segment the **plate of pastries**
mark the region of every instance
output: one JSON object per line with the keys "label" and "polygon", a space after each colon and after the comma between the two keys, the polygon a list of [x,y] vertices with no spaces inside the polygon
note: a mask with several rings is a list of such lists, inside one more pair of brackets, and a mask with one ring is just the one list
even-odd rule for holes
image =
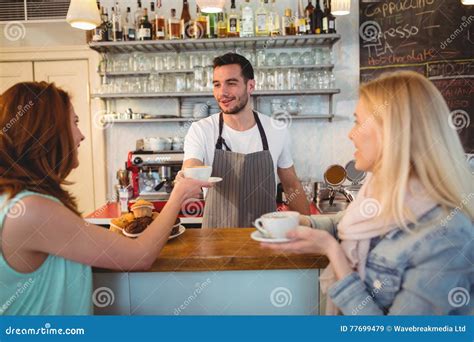
{"label": "plate of pastries", "polygon": [[[112,219],[110,225],[110,230],[114,232],[122,234],[130,238],[135,238],[143,234],[147,227],[159,216],[158,212],[154,211],[154,207],[152,203],[142,199],[138,199],[131,207],[131,212],[124,214],[117,218]],[[172,230],[168,239],[172,239],[177,237],[184,233],[185,227],[181,225],[180,219],[177,218],[173,226]]]}

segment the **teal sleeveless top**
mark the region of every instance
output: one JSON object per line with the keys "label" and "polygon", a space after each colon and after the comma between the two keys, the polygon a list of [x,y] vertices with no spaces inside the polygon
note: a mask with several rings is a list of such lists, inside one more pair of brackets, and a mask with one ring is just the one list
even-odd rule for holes
{"label": "teal sleeveless top", "polygon": [[25,208],[21,201],[22,198],[33,195],[45,197],[58,202],[56,198],[28,191],[23,191],[6,203],[6,195],[0,195],[0,315],[92,315],[92,274],[91,267],[57,256],[49,255],[41,266],[32,273],[20,273],[9,266],[4,257],[1,244],[1,239],[4,221],[7,214],[11,218],[18,217]]}

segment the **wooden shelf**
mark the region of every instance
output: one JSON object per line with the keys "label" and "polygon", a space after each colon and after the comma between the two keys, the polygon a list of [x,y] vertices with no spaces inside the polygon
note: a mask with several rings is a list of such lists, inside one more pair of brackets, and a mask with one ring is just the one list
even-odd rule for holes
{"label": "wooden shelf", "polygon": [[119,53],[142,52],[167,52],[206,51],[213,51],[221,49],[233,49],[240,48],[244,49],[279,48],[305,48],[315,46],[328,46],[330,47],[340,39],[340,34],[323,34],[319,35],[283,36],[269,37],[235,38],[209,39],[164,40],[144,41],[108,42],[93,42],[89,43],[90,48],[102,53]]}
{"label": "wooden shelf", "polygon": [[[163,92],[161,93],[125,93],[91,94],[92,98],[108,99],[119,98],[176,98],[199,97],[213,97],[213,93],[209,92]],[[293,96],[316,95],[328,95],[340,93],[340,89],[316,89],[312,90],[259,90],[254,92],[253,95],[258,96],[282,96],[286,95]]]}

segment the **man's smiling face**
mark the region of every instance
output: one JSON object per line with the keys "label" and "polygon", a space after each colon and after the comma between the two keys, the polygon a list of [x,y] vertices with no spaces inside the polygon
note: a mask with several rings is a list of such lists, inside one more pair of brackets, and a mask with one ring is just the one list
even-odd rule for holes
{"label": "man's smiling face", "polygon": [[253,92],[255,85],[255,80],[250,80],[246,81],[242,74],[241,68],[239,64],[228,64],[230,65],[219,66],[214,69],[213,80],[213,94],[221,110],[225,114],[238,114],[244,109],[248,102],[251,94]]}

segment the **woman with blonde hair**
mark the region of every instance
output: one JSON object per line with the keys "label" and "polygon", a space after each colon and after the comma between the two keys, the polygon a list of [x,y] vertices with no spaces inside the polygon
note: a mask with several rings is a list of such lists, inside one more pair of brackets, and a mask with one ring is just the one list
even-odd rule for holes
{"label": "woman with blonde hair", "polygon": [[79,214],[74,197],[63,188],[71,171],[78,166],[78,146],[84,138],[77,125],[78,118],[74,111],[68,94],[54,85],[44,82],[27,82],[14,85],[0,96],[0,296],[0,314],[15,315],[77,315],[92,314],[92,275],[91,266],[125,271],[149,269],[166,243],[183,201],[197,196],[201,191],[201,187],[211,187],[210,183],[189,179],[184,180],[175,186],[169,201],[156,220],[137,239],[130,239],[84,221]]}
{"label": "woman with blonde hair", "polygon": [[344,212],[336,215],[301,216],[301,226],[288,234],[294,241],[285,244],[263,245],[276,250],[300,253],[322,253],[331,261],[320,277],[321,289],[327,295],[326,314],[363,315],[437,315],[474,313],[474,298],[470,298],[474,290],[474,179],[469,170],[458,135],[450,123],[449,110],[441,94],[429,80],[414,72],[397,72],[384,75],[361,86],[360,97],[355,114],[355,124],[349,135],[355,146],[356,168],[368,172],[369,176],[355,199]]}

